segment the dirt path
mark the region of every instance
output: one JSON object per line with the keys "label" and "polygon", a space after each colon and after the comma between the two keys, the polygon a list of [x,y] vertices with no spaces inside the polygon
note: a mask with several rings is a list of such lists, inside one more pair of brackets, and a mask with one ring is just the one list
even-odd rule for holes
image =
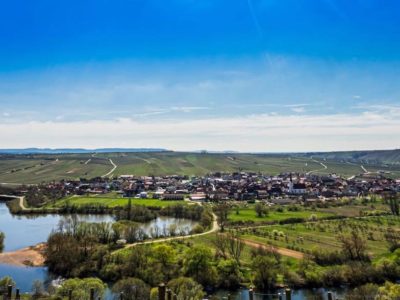
{"label": "dirt path", "polygon": [[108,176],[114,172],[117,167],[117,166],[110,158],[109,161],[113,167],[110,171],[102,176],[100,177],[104,177],[103,178]]}
{"label": "dirt path", "polygon": [[0,195],[0,198],[18,199],[19,199],[19,205],[22,210],[27,210],[27,209],[24,204],[24,196],[20,196],[4,195]]}
{"label": "dirt path", "polygon": [[311,160],[314,162],[320,164],[323,168],[318,169],[307,172],[306,174],[309,175],[312,173],[318,172],[321,171],[326,170],[328,167],[323,163],[314,159]]}
{"label": "dirt path", "polygon": [[12,265],[17,266],[43,266],[45,260],[43,254],[46,246],[44,242],[35,246],[29,247],[14,251],[10,252],[0,253],[0,263]]}
{"label": "dirt path", "polygon": [[364,172],[366,174],[371,173],[362,165],[360,166],[361,168]]}
{"label": "dirt path", "polygon": [[[287,248],[275,247],[278,253],[284,256],[291,257],[297,259],[303,259],[304,257],[304,253],[288,249]],[[258,248],[260,247],[265,249],[269,249],[270,246],[266,245],[256,242],[248,240],[242,239],[243,242],[247,245],[251,247]]]}

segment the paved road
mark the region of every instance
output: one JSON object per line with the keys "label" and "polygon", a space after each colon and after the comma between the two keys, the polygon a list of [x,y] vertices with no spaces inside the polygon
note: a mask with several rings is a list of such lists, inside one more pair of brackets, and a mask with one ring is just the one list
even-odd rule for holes
{"label": "paved road", "polygon": [[110,171],[102,176],[100,177],[104,177],[103,178],[108,176],[114,172],[117,167],[117,166],[110,158],[109,161],[113,167]]}

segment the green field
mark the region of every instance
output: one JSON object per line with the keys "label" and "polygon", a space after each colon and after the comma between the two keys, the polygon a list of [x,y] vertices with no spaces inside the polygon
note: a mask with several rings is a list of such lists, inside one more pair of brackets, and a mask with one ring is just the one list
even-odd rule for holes
{"label": "green field", "polygon": [[[314,161],[311,157],[286,154],[226,154],[163,152],[145,152],[141,153],[103,153],[94,155],[90,154],[4,155],[0,155],[0,183],[21,183],[32,184],[54,180],[69,179],[90,178],[107,175],[113,168],[110,159],[118,166],[109,176],[128,175],[144,176],[153,175],[204,175],[211,172],[229,172],[248,171],[259,172],[270,175],[275,175],[285,172],[312,172],[318,174],[336,173],[347,177],[362,173],[361,164],[353,162],[321,159]],[[388,171],[390,177],[400,177],[400,165],[390,165],[368,164],[362,163],[368,171],[374,172],[381,170]],[[323,168],[321,162],[326,165],[327,169]]]}
{"label": "green field", "polygon": [[233,209],[230,213],[228,217],[229,221],[235,222],[242,221],[244,222],[249,221],[256,223],[267,222],[280,221],[293,218],[301,218],[307,220],[313,215],[318,219],[325,218],[330,216],[334,216],[335,214],[327,212],[315,211],[311,210],[289,211],[285,209],[281,212],[275,210],[271,210],[267,215],[262,217],[258,217],[256,213],[253,205],[249,206],[251,207],[245,208],[239,208],[239,215],[236,209]]}
{"label": "green field", "polygon": [[[127,206],[129,199],[127,198],[121,198],[97,196],[86,197],[86,196],[81,197],[79,196],[74,196],[72,197],[66,198],[58,201],[54,204],[47,204],[44,208],[61,208],[66,206],[67,204],[75,206],[89,206],[102,205],[111,208],[119,206]],[[185,205],[186,201],[167,201],[156,199],[131,199],[132,205],[140,205],[150,207],[160,207],[160,208],[178,204],[182,204]]]}
{"label": "green field", "polygon": [[281,225],[275,225],[262,227],[241,231],[243,239],[249,240],[265,244],[269,244],[281,247],[293,249],[303,252],[307,252],[317,248],[331,251],[340,250],[341,245],[337,235],[341,232],[345,234],[355,228],[359,229],[359,233],[366,239],[368,247],[368,253],[374,257],[378,257],[388,252],[388,245],[384,237],[384,234],[390,226],[396,230],[400,230],[400,218],[392,216],[381,216],[379,217],[371,217],[324,221]]}

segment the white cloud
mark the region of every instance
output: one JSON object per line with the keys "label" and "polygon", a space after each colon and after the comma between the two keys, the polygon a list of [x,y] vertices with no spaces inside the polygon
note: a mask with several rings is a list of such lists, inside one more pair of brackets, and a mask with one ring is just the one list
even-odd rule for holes
{"label": "white cloud", "polygon": [[241,151],[311,151],[395,148],[399,146],[400,111],[391,111],[383,113],[369,111],[357,114],[309,115],[288,115],[256,114],[240,117],[235,117],[191,119],[163,119],[150,121],[138,119],[124,118],[113,120],[101,120],[66,122],[33,122],[14,124],[0,123],[0,138],[2,142],[2,147],[84,147],[88,148],[105,147],[161,147],[177,150],[195,150],[199,149],[222,150],[230,149]]}
{"label": "white cloud", "polygon": [[294,112],[299,113],[303,113],[305,112],[305,108],[300,106],[301,107],[293,107],[290,109]]}

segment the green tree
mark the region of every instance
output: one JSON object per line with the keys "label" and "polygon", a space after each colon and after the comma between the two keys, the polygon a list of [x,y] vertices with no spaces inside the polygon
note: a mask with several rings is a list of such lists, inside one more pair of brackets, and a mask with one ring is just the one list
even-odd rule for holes
{"label": "green tree", "polygon": [[13,279],[9,276],[6,276],[0,279],[0,289],[4,289],[8,287],[10,285],[14,287],[16,286],[16,284]]}
{"label": "green tree", "polygon": [[218,203],[214,208],[214,210],[217,216],[217,220],[218,224],[220,227],[221,232],[224,232],[225,227],[228,220],[228,215],[230,210],[230,206],[226,203]]}
{"label": "green tree", "polygon": [[191,277],[204,286],[209,285],[213,285],[216,280],[216,272],[215,268],[212,263],[213,261],[213,255],[210,249],[204,246],[197,245],[186,251],[184,261],[184,270],[186,275]]}
{"label": "green tree", "polygon": [[255,204],[255,211],[257,215],[257,217],[263,217],[268,214],[268,210],[266,206],[263,203],[259,202]]}
{"label": "green tree", "polygon": [[376,297],[378,290],[378,286],[374,284],[369,283],[350,290],[346,293],[345,299],[348,300],[365,300],[376,299]]}
{"label": "green tree", "polygon": [[234,289],[239,287],[243,279],[243,275],[237,262],[233,259],[228,259],[226,260],[220,259],[217,266],[218,274],[218,285],[224,288],[230,289]]}
{"label": "green tree", "polygon": [[112,289],[115,294],[115,299],[119,299],[119,295],[123,292],[123,299],[128,300],[150,300],[150,287],[146,283],[139,279],[135,278],[126,278],[116,282]]}
{"label": "green tree", "polygon": [[254,274],[254,283],[256,287],[262,290],[267,290],[272,289],[275,285],[279,271],[280,267],[279,263],[272,256],[266,255],[259,255],[254,257],[252,261],[252,270]]}
{"label": "green tree", "polygon": [[180,300],[201,300],[206,295],[204,294],[202,286],[195,281],[191,278],[184,277],[180,277],[172,280],[168,283],[168,287],[172,290],[173,293],[177,295],[177,299]]}
{"label": "green tree", "polygon": [[354,229],[348,234],[343,234],[339,235],[339,241],[341,242],[342,252],[348,259],[361,261],[369,259],[367,252],[367,245],[366,240],[362,237],[362,233],[355,229]]}
{"label": "green tree", "polygon": [[169,245],[164,244],[160,244],[155,246],[154,246],[152,250],[152,255],[156,263],[159,265],[158,268],[163,275],[163,281],[166,281],[170,279],[175,269],[176,257],[176,253],[173,247]]}
{"label": "green tree", "polygon": [[96,278],[89,278],[81,279],[75,278],[73,279],[69,279],[65,281],[59,289],[57,289],[56,296],[61,297],[68,297],[68,291],[72,289],[72,300],[90,300],[90,290],[92,287],[95,291],[95,298],[103,297],[106,286],[100,279]]}
{"label": "green tree", "polygon": [[386,282],[385,285],[379,288],[378,291],[377,295],[375,299],[384,300],[399,300],[400,298],[400,285],[388,282]]}
{"label": "green tree", "polygon": [[400,233],[392,228],[393,227],[388,227],[387,231],[385,232],[384,236],[389,245],[389,250],[392,252],[399,248],[400,248]]}

